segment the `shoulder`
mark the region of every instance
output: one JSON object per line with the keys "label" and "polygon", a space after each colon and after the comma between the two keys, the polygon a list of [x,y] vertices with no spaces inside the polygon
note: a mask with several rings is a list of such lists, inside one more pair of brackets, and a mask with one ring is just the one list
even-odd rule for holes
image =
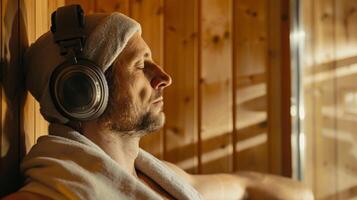
{"label": "shoulder", "polygon": [[162,161],[165,165],[179,176],[181,177],[187,182],[192,185],[194,184],[195,177],[192,175],[186,172],[182,169],[180,168],[176,165],[172,163],[166,161]]}
{"label": "shoulder", "polygon": [[177,166],[171,163],[163,161],[166,165],[168,167],[178,175],[188,182],[192,186],[206,199],[222,199],[223,196],[225,200],[226,199],[243,199],[246,194],[244,183],[239,177],[228,174],[200,174],[194,175],[186,172]]}
{"label": "shoulder", "polygon": [[9,195],[2,199],[5,200],[51,200],[50,198],[37,194],[29,192],[22,191],[18,191],[18,192],[13,193]]}

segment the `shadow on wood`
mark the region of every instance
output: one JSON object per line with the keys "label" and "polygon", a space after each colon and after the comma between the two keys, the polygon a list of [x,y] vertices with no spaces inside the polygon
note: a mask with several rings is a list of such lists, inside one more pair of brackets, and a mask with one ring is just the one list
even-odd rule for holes
{"label": "shadow on wood", "polygon": [[23,97],[25,93],[23,87],[24,80],[22,62],[22,55],[28,44],[26,29],[24,27],[25,22],[24,15],[20,10],[18,1],[2,1],[2,6],[6,8],[2,10],[1,31],[2,35],[1,42],[1,83],[2,91],[1,100],[2,98],[1,109],[1,144],[0,175],[0,197],[17,190],[21,184],[22,180],[19,171],[19,165],[24,154],[24,144],[20,144],[24,136],[20,131],[20,113]]}

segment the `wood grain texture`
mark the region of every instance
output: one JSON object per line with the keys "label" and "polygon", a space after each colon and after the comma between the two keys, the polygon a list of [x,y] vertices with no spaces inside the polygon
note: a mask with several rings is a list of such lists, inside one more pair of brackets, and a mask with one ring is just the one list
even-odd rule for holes
{"label": "wood grain texture", "polygon": [[357,173],[356,158],[353,154],[356,141],[355,133],[356,113],[354,108],[355,103],[356,85],[355,81],[357,65],[356,59],[357,51],[356,45],[357,39],[357,17],[355,13],[357,6],[356,1],[332,1],[304,1],[303,14],[305,37],[305,47],[303,63],[305,77],[303,82],[305,99],[305,129],[306,141],[305,150],[304,181],[313,189],[317,199],[352,199],[356,197]]}
{"label": "wood grain texture", "polygon": [[198,79],[197,53],[198,48],[197,39],[197,19],[198,21],[197,8],[198,4],[197,0],[170,0],[165,2],[165,21],[164,32],[165,54],[164,63],[166,71],[172,76],[173,84],[166,90],[165,97],[166,101],[165,112],[167,117],[166,128],[165,152],[164,159],[177,164],[179,166],[191,172],[198,172],[198,167],[197,140],[198,136],[197,117],[197,95]]}
{"label": "wood grain texture", "polygon": [[[336,175],[337,171],[336,164],[336,139],[336,122],[335,120],[337,108],[335,96],[336,91],[335,84],[335,64],[332,64],[327,71],[330,75],[330,79],[322,84],[318,82],[315,84],[317,93],[316,98],[315,110],[316,114],[316,122],[315,120],[316,131],[314,134],[316,138],[316,168],[318,169],[316,172],[316,177],[319,182],[316,186],[316,190],[317,198],[321,198],[333,194],[337,192],[337,179]],[[335,20],[334,4],[333,0],[325,1],[319,0],[314,3],[315,12],[314,17],[315,24],[314,29],[316,36],[314,42],[315,50],[314,54],[315,64],[323,63],[335,60],[335,34],[334,30]]]}
{"label": "wood grain texture", "polygon": [[133,1],[125,0],[96,0],[95,3],[94,11],[97,12],[109,13],[117,11],[118,13],[118,11],[124,14],[129,15],[130,15],[130,2],[134,2]]}
{"label": "wood grain texture", "polygon": [[[32,95],[28,91],[24,100],[24,104],[21,110],[22,112],[20,118],[21,123],[22,123],[21,127],[24,137],[25,150],[27,153],[35,142],[36,138],[35,127],[35,103],[36,101]],[[27,34],[28,42],[28,46],[36,40],[36,28],[35,5],[35,0],[29,0],[23,2],[21,9],[25,16],[26,21],[25,25],[24,30]]]}
{"label": "wood grain texture", "polygon": [[357,85],[356,81],[357,76],[357,72],[352,69],[357,69],[357,61],[351,62],[341,66],[341,60],[351,60],[357,56],[357,1],[352,1],[346,0],[338,1],[334,0],[335,14],[335,22],[334,26],[335,32],[335,49],[336,63],[335,68],[336,72],[335,89],[335,97],[337,106],[335,118],[336,122],[336,137],[332,139],[336,140],[336,160],[337,164],[336,168],[337,172],[337,193],[335,197],[340,200],[345,199],[351,199],[356,198],[357,178],[357,154],[352,152],[356,152],[357,140],[355,125],[357,121],[356,103]]}
{"label": "wood grain texture", "polygon": [[[36,40],[38,38],[49,30],[50,24],[49,24],[51,16],[50,16],[48,4],[48,0],[36,0],[35,3],[35,36]],[[35,123],[35,135],[34,140],[35,138],[34,144],[37,140],[40,136],[49,134],[48,133],[48,123],[42,116],[40,112],[40,107],[39,103],[35,100],[35,111],[34,115]]]}
{"label": "wood grain texture", "polygon": [[[281,73],[278,74],[281,76],[281,89],[280,93],[281,103],[281,126],[282,132],[280,137],[276,138],[272,137],[276,135],[274,132],[269,130],[269,141],[281,141],[281,146],[275,149],[273,145],[268,146],[270,150],[269,157],[270,165],[271,167],[273,162],[278,163],[280,162],[282,170],[276,174],[281,174],[287,177],[292,177],[292,150],[291,146],[292,136],[292,127],[291,123],[292,119],[291,114],[291,103],[292,89],[291,80],[293,79],[291,76],[292,71],[291,68],[291,46],[290,42],[291,12],[291,2],[287,1],[280,1],[281,8],[280,11],[280,21],[278,17],[271,20],[273,21],[277,21],[280,28],[280,33],[281,35],[280,40],[281,52],[280,56],[281,62]],[[281,152],[281,158],[274,158],[273,155],[279,153],[277,152]],[[274,77],[274,74],[269,74],[270,77]],[[268,100],[269,103],[275,101]],[[270,110],[271,113],[275,111]],[[275,28],[271,27],[270,30]],[[271,12],[275,12],[272,9]]]}
{"label": "wood grain texture", "polygon": [[[304,66],[302,82],[303,86],[302,90],[304,94],[303,100],[304,102],[305,117],[305,121],[302,128],[304,129],[305,135],[305,151],[302,155],[304,156],[304,163],[301,167],[304,175],[303,182],[311,189],[315,192],[317,183],[316,176],[316,160],[315,131],[316,133],[315,126],[316,115],[315,110],[315,79],[314,72],[315,68],[314,53],[315,52],[314,45],[315,34],[314,33],[314,5],[312,1],[304,1],[302,9],[304,12],[302,19],[302,23],[304,24],[304,28],[306,35],[304,39],[305,44],[304,53],[304,58],[301,64]],[[311,80],[311,83],[309,84],[308,80]],[[308,70],[311,73],[307,73]]]}
{"label": "wood grain texture", "polygon": [[[280,174],[281,155],[272,156],[270,148],[280,142],[279,132],[272,132],[267,121],[268,81],[272,79],[268,73],[267,67],[277,65],[282,57],[269,55],[273,41],[268,41],[268,35],[275,32],[269,30],[268,11],[269,7],[266,0],[253,2],[246,0],[237,1],[229,0],[220,1],[216,0],[152,0],[131,1],[127,0],[22,0],[10,1],[2,0],[1,51],[2,63],[11,57],[7,48],[10,31],[4,28],[7,22],[14,18],[6,18],[6,13],[10,13],[9,5],[14,6],[13,2],[21,2],[14,8],[19,8],[23,16],[23,27],[19,25],[20,31],[27,41],[20,51],[24,50],[41,35],[49,29],[51,13],[59,6],[66,4],[81,4],[87,14],[97,12],[111,12],[118,11],[128,15],[140,22],[143,28],[143,37],[152,50],[154,60],[163,67],[173,78],[173,83],[165,93],[165,110],[167,122],[163,131],[149,136],[142,141],[141,146],[158,157],[177,164],[187,171],[196,173],[231,172],[235,163],[238,170],[255,170]],[[3,91],[1,109],[2,117],[0,142],[1,166],[3,166],[3,159],[12,143],[19,149],[11,159],[17,160],[32,147],[38,137],[47,133],[47,124],[39,113],[39,105],[28,92],[24,97],[23,102],[17,104],[19,111],[19,126],[14,122],[9,126],[6,120],[15,119],[11,111],[17,111],[10,107],[6,97],[14,94]],[[6,130],[18,127],[19,139],[9,139]],[[353,34],[354,26],[349,25],[348,33]],[[21,36],[12,36],[21,41]],[[235,126],[237,134],[232,134]],[[275,21],[277,27],[281,22]],[[347,40],[342,35],[341,40]],[[232,142],[232,136],[237,140]],[[341,153],[347,150],[341,148]],[[233,152],[233,145],[237,146]],[[276,54],[282,53],[276,50]]]}
{"label": "wood grain texture", "polygon": [[[234,45],[235,51],[235,75],[237,80],[244,79],[248,77],[266,73],[267,59],[267,8],[267,3],[265,0],[253,1],[243,0],[234,4],[235,8],[235,27],[237,27],[234,32],[235,36]],[[253,125],[259,125],[266,130],[259,135],[243,141],[237,140],[235,152],[237,152],[236,165],[239,170],[255,170],[265,172],[269,171],[268,155],[267,114],[267,85],[265,81],[259,84],[247,85],[236,89],[236,111],[235,126],[237,130],[237,134],[239,137],[240,130]],[[240,149],[240,145],[245,146],[244,151]]]}
{"label": "wood grain texture", "polygon": [[[201,125],[200,129],[201,133],[202,173],[229,172],[233,170],[233,157],[232,136],[233,132],[232,107],[232,37],[232,14],[231,12],[232,0],[226,0],[222,1],[218,0],[201,1],[201,33],[200,37],[202,42],[200,46],[201,56],[201,72],[199,81],[201,89],[201,102],[198,103],[201,108]],[[209,140],[214,140],[214,143],[205,142]]]}
{"label": "wood grain texture", "polygon": [[[282,144],[283,124],[290,123],[289,119],[283,119],[283,106],[282,90],[283,86],[282,81],[284,76],[291,77],[283,73],[283,68],[289,68],[289,64],[288,66],[283,65],[282,58],[283,54],[290,49],[282,49],[282,32],[283,30],[281,26],[282,22],[282,5],[281,0],[274,0],[268,4],[267,17],[267,22],[269,26],[267,33],[267,72],[260,74],[261,79],[258,83],[267,83],[267,101],[269,106],[267,107],[268,117],[268,129],[269,161],[269,172],[276,174],[282,174],[283,170],[282,161],[283,155]],[[290,130],[285,134],[291,134]],[[292,143],[287,142],[287,146]]]}
{"label": "wood grain texture", "polygon": [[96,6],[95,8],[96,2],[96,0],[64,0],[66,5],[77,4],[81,5],[82,9],[84,10],[86,14],[88,14],[96,12]]}
{"label": "wood grain texture", "polygon": [[1,119],[0,150],[1,154],[0,165],[0,196],[15,190],[19,187],[20,177],[18,169],[22,153],[19,148],[20,144],[19,123],[19,102],[22,90],[22,76],[21,59],[24,42],[23,37],[21,37],[20,26],[22,25],[23,17],[19,8],[19,1],[9,1],[3,0],[1,3],[1,82]]}

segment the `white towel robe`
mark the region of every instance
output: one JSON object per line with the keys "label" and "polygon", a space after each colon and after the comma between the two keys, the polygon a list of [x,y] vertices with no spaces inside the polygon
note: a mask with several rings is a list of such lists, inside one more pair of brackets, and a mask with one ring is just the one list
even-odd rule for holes
{"label": "white towel robe", "polygon": [[[71,199],[96,200],[135,199],[163,199],[156,193],[136,178],[126,172],[98,146],[84,136],[67,126],[56,124],[51,124],[49,128],[50,135],[40,137],[29,153],[24,159],[21,165],[21,170],[26,178],[25,186],[20,190],[36,193],[57,200]],[[160,161],[150,154],[141,149],[135,162],[135,167],[144,174],[149,177],[174,197],[181,200],[195,199],[201,199],[201,195],[196,190],[177,175]]]}

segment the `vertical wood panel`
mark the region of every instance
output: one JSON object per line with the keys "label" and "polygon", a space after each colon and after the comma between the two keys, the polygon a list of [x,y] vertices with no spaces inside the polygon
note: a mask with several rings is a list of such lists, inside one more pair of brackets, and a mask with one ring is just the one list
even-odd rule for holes
{"label": "vertical wood panel", "polygon": [[65,0],[65,4],[67,5],[76,4],[80,4],[85,13],[88,14],[95,12],[95,1],[97,0]]}
{"label": "vertical wood panel", "polygon": [[22,73],[21,68],[21,54],[22,46],[24,41],[20,37],[20,24],[21,14],[19,8],[19,1],[9,1],[3,0],[1,3],[1,79],[1,136],[0,150],[1,154],[0,165],[0,196],[17,189],[19,185],[20,177],[18,172],[18,168],[20,160],[19,137],[19,97],[21,94]]}
{"label": "vertical wood panel", "polygon": [[232,0],[226,0],[222,1],[218,0],[206,0],[201,2],[201,36],[202,40],[200,48],[201,52],[201,77],[200,82],[202,102],[200,102],[201,110],[201,131],[202,173],[224,172],[228,172],[232,171],[233,163],[232,133],[233,129],[232,112],[232,58],[232,42],[231,38],[232,32],[232,14],[231,12]]}
{"label": "vertical wood panel", "polygon": [[[141,24],[142,28],[142,36],[150,48],[151,48],[153,59],[155,62],[164,68],[163,63],[163,6],[163,0],[143,0],[139,1],[131,1],[130,9],[131,17],[136,20]],[[148,135],[141,139],[140,144],[141,147],[151,153],[160,158],[164,157],[163,156],[163,146],[164,142],[163,138],[164,130],[159,131]]]}
{"label": "vertical wood panel", "polygon": [[[336,122],[336,127],[337,131],[335,139],[337,144],[336,149],[337,164],[336,168],[337,172],[337,184],[336,182],[337,193],[336,198],[340,200],[356,198],[357,178],[357,154],[354,153],[357,145],[357,136],[355,126],[357,119],[357,85],[356,81],[357,77],[357,72],[353,69],[357,69],[357,1],[343,0],[334,0],[335,14],[335,36],[336,75],[336,86],[335,94],[337,99]],[[342,60],[349,60],[344,65]],[[348,73],[343,73],[344,71]]]}
{"label": "vertical wood panel", "polygon": [[305,130],[307,137],[305,173],[305,180],[313,189],[317,199],[350,199],[356,197],[355,189],[357,184],[356,167],[356,157],[352,152],[357,143],[355,131],[356,116],[355,107],[357,101],[356,92],[357,47],[357,17],[356,13],[357,5],[355,1],[339,1],[335,0],[325,1],[320,0],[312,2],[305,0],[302,14],[304,21],[304,28],[306,33],[304,60],[303,64],[306,77],[304,82],[305,94],[305,109],[306,113],[305,124]]}
{"label": "vertical wood panel", "polygon": [[96,0],[95,3],[95,12],[101,12],[110,13],[116,11],[118,11],[124,14],[129,15],[130,15],[130,4],[129,0]]}
{"label": "vertical wood panel", "polygon": [[[48,11],[49,10],[48,5],[48,0],[36,0],[35,3],[35,37],[36,39],[49,30],[50,15]],[[42,116],[40,112],[40,107],[39,103],[35,100],[35,116],[34,114],[35,120],[35,135],[34,140],[35,138],[34,144],[37,140],[40,136],[49,134],[48,133],[48,123]]]}
{"label": "vertical wood panel", "polygon": [[304,96],[304,102],[305,118],[304,122],[303,127],[305,134],[305,139],[306,145],[303,154],[304,158],[304,162],[302,167],[303,175],[304,173],[303,181],[309,188],[313,190],[314,194],[316,194],[316,174],[317,168],[315,168],[316,164],[316,156],[315,133],[316,135],[315,124],[316,115],[315,110],[315,94],[316,96],[315,86],[314,65],[315,65],[314,54],[315,50],[314,49],[313,41],[315,40],[314,27],[314,5],[312,1],[304,0],[301,14],[303,12],[302,20],[303,28],[306,34],[304,40],[305,45],[304,49],[303,58],[304,58],[301,63],[303,67],[303,80],[302,80]]}
{"label": "vertical wood panel", "polygon": [[[291,49],[290,44],[290,24],[291,20],[290,15],[290,1],[279,1],[281,8],[279,13],[281,17],[273,19],[275,22],[275,20],[279,23],[281,37],[279,43],[281,47],[281,52],[280,56],[281,64],[281,71],[279,74],[281,78],[281,89],[280,93],[281,103],[281,127],[282,131],[281,135],[278,140],[274,137],[275,133],[270,131],[268,128],[268,135],[269,137],[268,142],[276,140],[280,141],[281,145],[275,149],[273,145],[269,147],[270,150],[268,159],[271,167],[273,163],[280,163],[282,170],[277,174],[281,174],[287,177],[292,177],[292,161],[291,140],[292,128],[291,124],[292,120],[291,115],[291,98],[292,94],[291,90],[291,57],[290,53]],[[281,152],[281,158],[275,158],[274,156],[277,152]],[[266,25],[270,27],[270,20]],[[274,77],[274,74],[269,74],[270,77]],[[271,101],[268,101],[269,106]],[[271,127],[270,123],[268,127]],[[270,29],[275,27],[271,27]]]}
{"label": "vertical wood panel", "polygon": [[238,29],[234,31],[235,37],[235,44],[233,44],[235,49],[235,74],[237,81],[243,83],[236,89],[236,104],[237,110],[235,110],[237,118],[235,122],[238,133],[237,138],[237,142],[235,151],[237,151],[237,165],[239,170],[255,170],[265,172],[269,171],[268,158],[268,147],[267,143],[268,139],[267,128],[267,109],[266,100],[267,94],[266,79],[261,79],[257,82],[253,80],[266,75],[267,47],[267,34],[266,11],[267,5],[265,0],[253,1],[243,0],[235,4],[235,25]]}
{"label": "vertical wood panel", "polygon": [[165,96],[166,100],[165,112],[167,117],[166,128],[166,150],[164,159],[177,164],[181,167],[191,172],[197,172],[198,161],[197,148],[197,89],[198,85],[197,78],[197,12],[197,0],[169,0],[165,2],[165,24],[164,28],[165,40],[165,58],[164,62],[166,71],[172,76],[173,84],[166,91]]}
{"label": "vertical wood panel", "polygon": [[[251,2],[247,0],[234,1],[236,7],[232,8],[232,0],[218,1],[200,1],[200,8],[197,1],[170,1],[157,0],[153,1],[143,0],[139,1],[119,0],[94,1],[67,0],[66,3],[81,3],[87,13],[92,11],[101,12],[107,12],[120,11],[138,20],[143,25],[143,36],[153,51],[154,58],[173,76],[173,85],[168,88],[165,94],[165,111],[167,118],[165,133],[154,134],[143,139],[141,146],[158,156],[163,152],[165,159],[178,164],[185,169],[198,173],[199,158],[202,158],[202,171],[206,172],[223,171],[228,171],[232,168],[230,162],[232,154],[230,150],[231,136],[229,135],[233,125],[230,121],[233,115],[237,116],[234,124],[238,130],[236,148],[234,152],[238,154],[236,165],[240,165],[239,169],[266,171],[272,171],[277,174],[281,173],[280,139],[280,132],[272,132],[268,134],[267,113],[267,59],[272,67],[280,63],[279,51],[273,52],[270,58],[267,40],[268,29],[275,29],[268,26],[275,19],[275,27],[280,25],[279,14],[274,15],[274,19],[267,20],[267,10],[272,9],[271,13],[279,10],[268,6],[266,0]],[[235,19],[237,28],[234,33],[230,33],[231,20],[232,10],[236,13]],[[229,74],[235,70],[234,78],[236,83],[232,85],[232,78]],[[229,66],[233,59],[236,64],[233,69]],[[198,21],[198,13],[201,12],[202,21]],[[199,29],[201,34],[199,40],[196,33]],[[232,47],[236,53],[231,59]],[[232,39],[233,35],[236,39],[233,48]],[[276,109],[281,103],[275,101]],[[274,161],[268,161],[270,155]],[[235,104],[231,99],[236,99]],[[280,148],[275,148],[277,143]],[[202,140],[198,141],[200,135]],[[161,16],[162,11],[165,15]]]}
{"label": "vertical wood panel", "polygon": [[[24,104],[20,118],[20,120],[22,124],[21,126],[24,137],[25,151],[28,152],[35,141],[35,103],[36,101],[32,95],[31,95],[28,91],[24,100]],[[35,12],[35,0],[26,0],[22,6],[24,6],[20,9],[22,9],[26,17],[25,16],[26,21],[24,29],[26,30],[29,45],[35,41],[36,39],[36,24],[35,19],[36,21]]]}
{"label": "vertical wood panel", "polygon": [[[289,119],[283,118],[283,110],[282,106],[283,104],[282,89],[283,87],[282,80],[284,76],[290,77],[290,74],[283,74],[283,68],[289,68],[289,65],[285,66],[282,64],[283,54],[289,52],[291,49],[282,49],[282,33],[283,29],[281,26],[283,17],[282,14],[283,9],[281,5],[283,1],[279,0],[272,0],[267,7],[267,15],[268,33],[267,42],[268,40],[267,49],[267,73],[266,75],[267,79],[268,115],[268,137],[269,151],[268,155],[270,172],[276,174],[282,174],[282,161],[283,155],[282,142],[282,135],[284,132],[282,129],[284,123],[290,124]],[[284,141],[289,145],[292,144],[288,141]],[[286,134],[291,134],[289,129]],[[288,20],[286,16],[284,20]],[[287,31],[289,31],[289,27],[287,27]],[[289,116],[290,112],[287,113]]]}
{"label": "vertical wood panel", "polygon": [[316,92],[317,92],[315,109],[316,115],[316,152],[318,156],[316,158],[316,177],[320,182],[316,188],[317,198],[325,197],[325,196],[336,193],[336,149],[335,139],[336,129],[336,123],[335,118],[336,114],[335,85],[334,81],[335,77],[335,68],[334,23],[334,4],[333,0],[326,1],[324,0],[318,0],[314,2],[315,11],[314,16],[315,25],[314,30],[316,35],[314,44],[315,48],[315,68],[323,63],[330,63],[326,69],[329,78],[325,82],[316,82]]}

